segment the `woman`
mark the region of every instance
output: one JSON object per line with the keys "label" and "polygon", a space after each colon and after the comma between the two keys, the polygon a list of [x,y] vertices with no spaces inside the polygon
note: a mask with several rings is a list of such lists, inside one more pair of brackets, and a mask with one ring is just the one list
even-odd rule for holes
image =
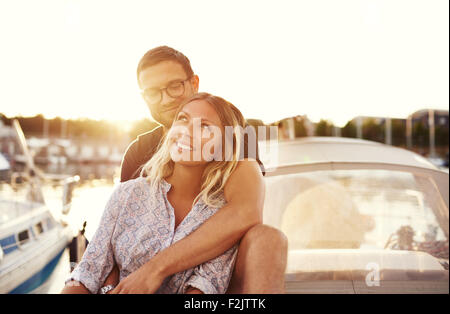
{"label": "woman", "polygon": [[[225,202],[223,192],[225,184],[237,165],[242,135],[233,131],[233,137],[225,136],[225,127],[244,127],[245,121],[241,113],[236,107],[219,97],[204,93],[200,93],[193,96],[179,108],[172,126],[162,141],[157,153],[144,165],[139,178],[122,183],[116,188],[107,204],[99,226],[80,263],[72,273],[62,293],[98,293],[114,266],[118,267],[121,280],[140,268],[159,252],[191,233],[223,206]],[[164,280],[157,293],[225,293],[228,286],[237,252],[236,245],[218,257],[194,268],[172,275]]]}

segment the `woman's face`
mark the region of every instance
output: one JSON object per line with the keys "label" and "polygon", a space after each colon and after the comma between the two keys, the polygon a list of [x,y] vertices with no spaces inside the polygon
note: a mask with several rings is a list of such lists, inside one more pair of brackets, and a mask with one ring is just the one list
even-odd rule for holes
{"label": "woman's face", "polygon": [[222,157],[222,143],[224,128],[218,114],[213,107],[206,100],[194,100],[184,105],[176,116],[168,135],[169,138],[170,152],[171,157],[174,162],[189,166],[195,166],[204,165],[216,157],[216,160]]}

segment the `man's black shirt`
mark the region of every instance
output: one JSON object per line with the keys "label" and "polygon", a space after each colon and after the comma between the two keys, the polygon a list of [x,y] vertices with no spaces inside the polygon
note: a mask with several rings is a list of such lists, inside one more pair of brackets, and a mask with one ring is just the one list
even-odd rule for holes
{"label": "man's black shirt", "polygon": [[[123,158],[121,166],[121,183],[139,177],[141,169],[145,164],[155,153],[164,134],[164,126],[159,126],[149,131],[139,135],[128,147]],[[258,143],[256,140],[256,157],[249,156],[252,158],[256,159],[260,166],[263,176],[265,173],[263,163],[259,160]],[[248,153],[248,149],[247,137],[244,137],[244,147],[246,147],[244,154],[244,158],[249,158]]]}

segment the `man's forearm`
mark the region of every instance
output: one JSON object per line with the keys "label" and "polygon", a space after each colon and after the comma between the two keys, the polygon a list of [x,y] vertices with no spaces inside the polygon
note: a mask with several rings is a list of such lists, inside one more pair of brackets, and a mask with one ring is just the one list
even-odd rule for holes
{"label": "man's forearm", "polygon": [[61,294],[90,294],[90,292],[84,285],[79,282],[75,281],[72,281],[67,283],[61,292]]}
{"label": "man's forearm", "polygon": [[264,201],[265,186],[258,165],[255,161],[241,161],[227,182],[224,193],[227,204],[223,207],[191,234],[159,253],[148,262],[149,271],[160,277],[165,277],[196,266],[212,259],[223,253],[239,241],[250,228],[262,222],[262,209]]}
{"label": "man's forearm", "polygon": [[146,266],[154,268],[165,277],[169,276],[178,272],[194,267],[218,256],[236,244],[249,229],[260,222],[257,215],[247,215],[245,210],[238,210],[227,204],[201,226],[201,227],[185,238],[180,240],[158,254],[148,262]]}

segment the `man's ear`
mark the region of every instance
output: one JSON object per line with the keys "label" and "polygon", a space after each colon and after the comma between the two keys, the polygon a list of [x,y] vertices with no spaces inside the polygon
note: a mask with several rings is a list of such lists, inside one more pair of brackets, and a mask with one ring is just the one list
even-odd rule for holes
{"label": "man's ear", "polygon": [[192,85],[194,92],[195,93],[197,93],[199,89],[199,79],[198,75],[193,75],[190,81]]}

